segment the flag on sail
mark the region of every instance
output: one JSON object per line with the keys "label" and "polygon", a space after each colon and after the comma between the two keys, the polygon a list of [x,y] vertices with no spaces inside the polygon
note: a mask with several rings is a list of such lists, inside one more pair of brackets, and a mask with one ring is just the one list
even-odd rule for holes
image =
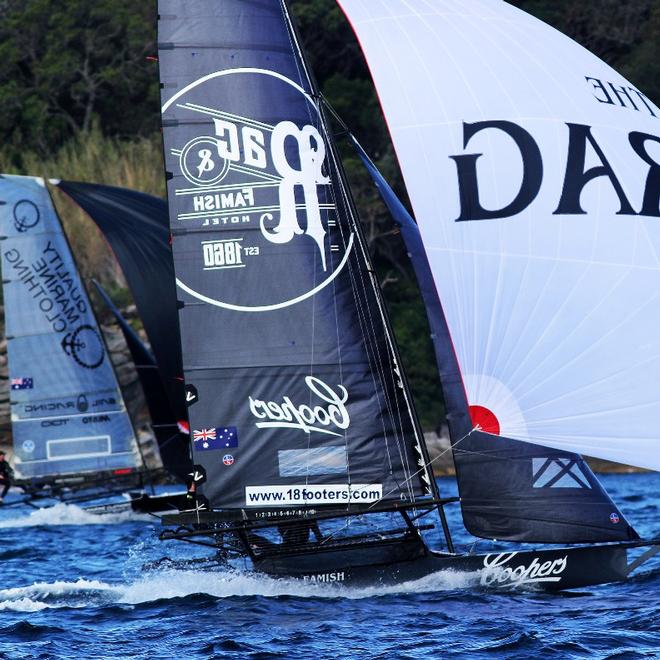
{"label": "flag on sail", "polygon": [[195,449],[200,450],[204,450],[221,449],[233,447],[238,447],[238,433],[236,427],[205,428],[198,430],[193,430],[193,440]]}
{"label": "flag on sail", "polygon": [[19,390],[32,389],[34,385],[33,384],[33,379],[26,377],[19,378],[12,378],[10,386],[11,390]]}

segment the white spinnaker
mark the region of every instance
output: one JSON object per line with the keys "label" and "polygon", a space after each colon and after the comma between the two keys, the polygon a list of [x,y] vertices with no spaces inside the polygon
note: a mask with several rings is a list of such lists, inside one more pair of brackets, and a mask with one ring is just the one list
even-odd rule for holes
{"label": "white spinnaker", "polygon": [[[617,72],[563,34],[503,2],[444,0],[338,0],[357,35],[374,79],[428,255],[463,376],[470,405],[485,406],[497,416],[502,436],[660,470],[660,221],[657,196],[654,215],[616,214],[622,205],[609,178],[601,176],[586,182],[579,198],[584,214],[555,214],[562,196],[569,141],[568,123],[586,125],[611,166],[636,214],[641,210],[650,166],[629,145],[631,131],[660,136],[660,111]],[[543,177],[538,194],[528,206],[510,217],[456,222],[461,212],[457,163],[450,157],[480,153],[476,167],[480,203],[488,210],[505,208],[519,193],[523,172],[522,153],[510,135],[494,127],[475,132],[464,148],[464,122],[511,121],[532,136],[542,155]],[[586,142],[585,170],[603,164],[592,144]],[[643,147],[651,159],[660,164],[660,143],[647,138]]]}

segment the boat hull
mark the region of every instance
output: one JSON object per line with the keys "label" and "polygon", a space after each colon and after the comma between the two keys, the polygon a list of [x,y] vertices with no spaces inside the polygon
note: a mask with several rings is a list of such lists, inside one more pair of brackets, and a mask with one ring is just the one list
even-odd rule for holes
{"label": "boat hull", "polygon": [[468,583],[478,588],[499,589],[519,588],[546,591],[555,591],[626,580],[628,569],[626,546],[610,545],[468,555],[449,555],[426,551],[420,554],[420,547],[408,547],[390,547],[376,553],[375,562],[373,548],[369,550],[359,548],[335,553],[307,554],[290,555],[254,561],[255,569],[272,576],[297,578],[313,582],[334,582],[355,585],[392,585],[417,580],[438,572],[447,571],[469,574]]}
{"label": "boat hull", "polygon": [[130,503],[132,511],[139,513],[168,513],[185,509],[188,505],[185,492],[171,494],[153,495],[143,492],[137,492],[135,493],[130,493],[131,498]]}

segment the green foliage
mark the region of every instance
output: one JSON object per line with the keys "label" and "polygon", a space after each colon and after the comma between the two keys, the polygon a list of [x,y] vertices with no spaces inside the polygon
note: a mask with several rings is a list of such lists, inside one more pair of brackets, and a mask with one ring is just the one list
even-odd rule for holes
{"label": "green foliage", "polygon": [[405,373],[409,381],[423,429],[436,430],[444,420],[444,405],[442,401],[439,378],[424,306],[415,282],[412,278],[401,279],[387,286],[385,290],[387,304],[398,345],[401,347],[401,356]]}
{"label": "green foliage", "polygon": [[660,103],[660,59],[657,54],[660,41],[660,0],[590,0],[579,2],[572,0],[509,0],[513,4],[550,24],[569,36],[614,67],[640,90],[656,103]]}
{"label": "green foliage", "polygon": [[[156,0],[0,0],[0,171],[109,183],[164,196],[159,115],[157,66],[146,57],[155,54]],[[289,0],[289,5],[321,91],[356,136],[405,203],[405,189],[368,70],[352,32],[335,0]],[[365,169],[345,142],[340,142],[340,150],[385,294],[406,369],[425,428],[435,428],[443,416],[440,392],[424,309],[400,238]],[[657,103],[660,99],[660,0],[508,0],[515,5],[553,25],[605,59]],[[97,276],[118,300],[127,295],[121,275],[106,245],[81,211],[60,193],[54,192],[55,200],[85,276]]]}
{"label": "green foliage", "polygon": [[80,131],[88,131],[96,119],[106,134],[132,136],[152,133],[158,126],[158,88],[154,65],[145,59],[155,48],[155,2],[135,2],[131,0],[69,0],[58,2],[51,0],[3,0],[0,27],[0,126],[4,155],[19,165],[28,151],[44,156]]}
{"label": "green foliage", "polygon": [[[40,176],[46,179],[52,178],[95,182],[127,187],[163,197],[165,193],[162,158],[162,142],[159,133],[148,138],[129,141],[104,136],[94,125],[91,130],[77,133],[73,138],[67,141],[48,158],[42,158],[33,152],[25,153],[20,167],[13,164],[11,158],[4,152],[0,150],[0,172]],[[99,279],[106,288],[111,289],[117,284],[125,288],[125,283],[115,259],[99,231],[80,208],[56,188],[50,188],[54,201],[64,225],[83,277]]]}

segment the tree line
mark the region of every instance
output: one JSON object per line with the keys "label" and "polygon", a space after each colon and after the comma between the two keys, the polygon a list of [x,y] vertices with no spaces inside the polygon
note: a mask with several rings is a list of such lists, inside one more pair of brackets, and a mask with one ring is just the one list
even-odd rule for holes
{"label": "tree line", "polygon": [[[136,141],[144,145],[144,168],[161,167],[153,161],[160,123],[156,33],[157,0],[0,0],[0,165],[16,173],[36,174],[30,168],[57,155],[57,162],[67,161],[88,134],[110,140],[114,159],[124,143],[135,167]],[[321,91],[364,146],[405,202],[405,191],[369,73],[351,30],[334,0],[289,0],[289,5]],[[411,382],[426,426],[434,426],[442,417],[437,378],[423,309],[403,246],[368,176],[351,150],[340,146],[369,244],[377,265]],[[553,25],[611,64],[656,103],[660,100],[660,59],[656,50],[660,39],[660,0],[510,0],[513,4]],[[127,181],[102,179],[109,184],[128,185]],[[145,191],[163,195],[163,187]]]}

